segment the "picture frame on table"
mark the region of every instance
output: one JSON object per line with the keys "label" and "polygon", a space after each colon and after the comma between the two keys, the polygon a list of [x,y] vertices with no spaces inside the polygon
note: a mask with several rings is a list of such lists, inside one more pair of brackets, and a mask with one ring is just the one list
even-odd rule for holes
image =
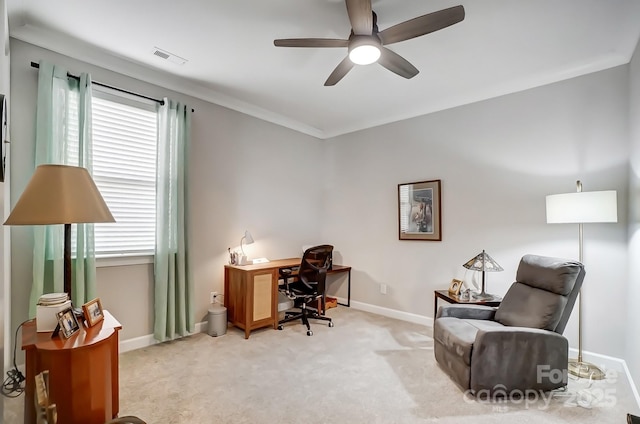
{"label": "picture frame on table", "polygon": [[101,302],[99,298],[96,298],[82,305],[83,314],[88,327],[92,327],[104,319],[104,314]]}
{"label": "picture frame on table", "polygon": [[441,180],[426,181],[398,184],[398,218],[399,240],[407,240],[442,241],[441,206]]}
{"label": "picture frame on table", "polygon": [[448,290],[449,294],[456,295],[456,296],[460,294],[461,289],[463,285],[463,281],[461,280],[456,279],[452,279]]}
{"label": "picture frame on table", "polygon": [[59,329],[65,339],[69,338],[78,331],[79,331],[80,327],[73,310],[74,309],[70,307],[56,313]]}

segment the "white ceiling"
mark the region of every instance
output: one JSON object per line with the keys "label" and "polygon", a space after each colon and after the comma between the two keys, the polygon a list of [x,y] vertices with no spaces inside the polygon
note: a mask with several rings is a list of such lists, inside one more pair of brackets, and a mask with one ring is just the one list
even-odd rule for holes
{"label": "white ceiling", "polygon": [[[350,25],[343,0],[59,0],[8,0],[10,36],[77,58],[144,79],[139,65],[179,76],[182,92],[250,114],[320,138],[325,138],[525,89],[628,63],[640,36],[640,0],[372,0],[380,30],[417,16],[460,4],[464,5],[467,17],[462,22],[437,32],[389,46],[421,70],[415,78],[406,80],[377,65],[357,66],[334,87],[324,87],[323,83],[335,67],[346,55],[346,49],[281,48],[272,46],[275,38],[348,38]],[[155,46],[189,60],[185,65],[176,65],[152,55]]]}

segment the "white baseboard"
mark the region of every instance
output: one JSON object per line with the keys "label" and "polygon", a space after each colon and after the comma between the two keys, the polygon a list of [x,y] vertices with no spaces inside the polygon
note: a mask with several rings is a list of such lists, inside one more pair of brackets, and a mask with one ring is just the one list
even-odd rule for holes
{"label": "white baseboard", "polygon": [[[597,366],[603,370],[614,370],[618,372],[625,372],[626,364],[624,360],[619,358],[609,356],[586,351],[583,350],[582,355],[583,361],[591,363]],[[574,348],[569,348],[569,358],[578,358],[578,350]]]}
{"label": "white baseboard", "polygon": [[[428,326],[433,326],[433,318],[415,314],[396,310],[351,300],[350,304],[352,308],[368,312],[387,317],[410,322]],[[339,303],[343,303],[346,304],[347,300],[343,298],[338,298]]]}
{"label": "white baseboard", "polygon": [[[122,353],[154,345],[160,343],[159,341],[155,340],[153,334],[147,335],[125,340],[121,340],[119,344],[119,353]],[[195,329],[194,333],[207,332],[207,322],[200,322],[195,324]]]}

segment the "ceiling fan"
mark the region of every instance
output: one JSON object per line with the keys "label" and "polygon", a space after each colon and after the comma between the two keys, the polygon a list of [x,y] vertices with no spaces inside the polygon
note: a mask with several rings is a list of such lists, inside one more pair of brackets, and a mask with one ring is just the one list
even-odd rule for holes
{"label": "ceiling fan", "polygon": [[348,39],[305,38],[293,39],[274,39],[274,45],[280,47],[311,47],[318,48],[347,47],[349,55],[340,62],[325,82],[324,86],[332,86],[339,82],[357,63],[362,65],[377,62],[389,70],[407,79],[414,77],[419,71],[408,61],[396,53],[384,46],[418,37],[447,27],[464,20],[465,14],[464,7],[461,5],[426,14],[398,24],[379,32],[377,25],[377,15],[372,11],[371,0],[345,0],[352,31]]}

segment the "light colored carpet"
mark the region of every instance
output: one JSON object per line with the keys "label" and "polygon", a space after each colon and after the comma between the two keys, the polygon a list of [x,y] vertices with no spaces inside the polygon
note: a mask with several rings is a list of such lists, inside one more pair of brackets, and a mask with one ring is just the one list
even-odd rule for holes
{"label": "light colored carpet", "polygon": [[[319,423],[480,423],[552,423],[601,424],[625,423],[626,412],[637,413],[638,409],[627,381],[622,374],[617,381],[600,381],[589,386],[584,380],[571,380],[566,396],[555,396],[546,402],[540,398],[523,401],[481,402],[465,397],[461,390],[443,373],[434,360],[431,328],[379,316],[343,307],[327,311],[334,318],[335,328],[328,328],[325,323],[311,323],[315,336],[307,337],[303,325],[290,322],[283,331],[267,329],[255,331],[246,341],[241,330],[230,328],[225,336],[213,337],[202,334],[125,353],[120,356],[120,415],[136,415],[150,423]],[[23,396],[5,402],[5,423],[22,423]],[[575,402],[599,399],[589,408],[577,406]]]}

